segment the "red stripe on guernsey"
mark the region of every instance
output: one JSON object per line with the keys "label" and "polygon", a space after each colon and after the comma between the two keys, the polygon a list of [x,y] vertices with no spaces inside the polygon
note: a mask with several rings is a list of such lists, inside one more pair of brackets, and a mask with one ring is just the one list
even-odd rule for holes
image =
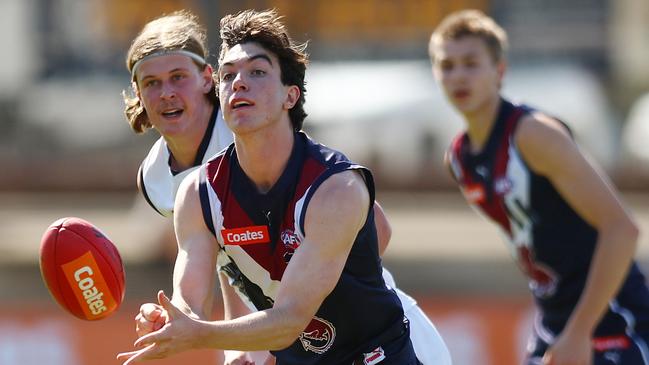
{"label": "red stripe on guernsey", "polygon": [[[293,199],[288,204],[280,228],[280,241],[272,245],[268,230],[265,234],[268,239],[266,244],[238,244],[250,257],[268,272],[272,280],[280,280],[287,265],[285,258],[286,254],[290,254],[296,248],[287,246],[281,241],[282,232],[293,233],[294,227],[294,217],[295,205],[316,178],[325,170],[325,166],[315,159],[308,157],[303,166]],[[223,229],[221,233],[224,243],[228,244],[227,232],[232,232],[236,229],[243,230],[258,226],[247,214],[234,195],[230,186],[232,180],[230,168],[231,148],[223,155],[207,164],[207,180],[221,202],[221,209],[223,216]],[[274,245],[274,252],[270,252]]]}
{"label": "red stripe on guernsey", "polygon": [[[494,163],[492,178],[494,182],[501,178],[506,176],[509,157],[509,150],[513,132],[516,124],[522,113],[521,109],[518,108],[510,114],[505,123],[505,129],[501,135],[501,139],[497,145],[496,157]],[[511,228],[509,219],[506,212],[503,197],[493,191],[491,191],[493,198],[480,205],[482,209],[504,229],[511,234]]]}
{"label": "red stripe on guernsey", "polygon": [[[466,183],[467,172],[463,163],[461,163],[462,150],[464,145],[468,140],[465,133],[461,133],[454,138],[451,144],[450,151],[451,157],[449,163],[450,163],[451,171],[455,177],[460,186],[464,187]],[[461,171],[457,171],[457,167],[459,167]],[[460,164],[456,164],[457,161]]]}
{"label": "red stripe on guernsey", "polygon": [[[227,151],[208,163],[206,170],[206,179],[221,201],[226,194],[230,180],[230,165],[229,160],[231,149],[228,149]],[[215,176],[220,175],[220,180],[215,183]]]}
{"label": "red stripe on guernsey", "polygon": [[[230,230],[250,228],[256,226],[241,207],[230,190],[231,178],[230,161],[233,151],[230,147],[225,153],[218,158],[208,163],[207,168],[207,179],[221,203],[221,208],[223,215],[223,229],[220,233],[225,244],[227,237],[226,231]],[[273,279],[278,280],[283,273],[285,266],[278,265],[271,260],[268,254],[269,244],[260,245],[240,245],[256,262],[270,272]],[[269,237],[267,230],[266,236]],[[218,230],[219,226],[214,228]],[[218,179],[214,178],[218,175]],[[224,227],[232,227],[227,229]]]}
{"label": "red stripe on guernsey", "polygon": [[[473,175],[468,170],[464,163],[461,163],[462,175],[462,179],[460,183],[463,189],[463,193],[468,202],[477,206],[486,214],[503,228],[506,232],[511,233],[510,222],[505,209],[503,198],[493,190],[489,192],[485,191],[486,187],[481,182],[474,180]],[[523,112],[521,108],[517,108],[508,116],[504,126],[504,130],[501,135],[501,139],[497,144],[497,149],[491,178],[494,182],[506,176],[509,157],[509,150],[513,132],[517,123]],[[454,140],[452,146],[452,150],[458,160],[462,161],[461,157],[462,151],[468,149],[469,141],[465,133]],[[486,199],[487,194],[491,194],[491,199]]]}
{"label": "red stripe on guernsey", "polygon": [[597,337],[592,340],[593,347],[595,351],[602,352],[610,350],[618,349],[627,349],[631,345],[630,341],[628,337],[624,335],[619,335],[617,336]]}
{"label": "red stripe on guernsey", "polygon": [[242,245],[262,243],[270,243],[270,238],[267,225],[258,225],[258,226],[254,226],[231,229],[223,229],[221,232],[225,245]]}
{"label": "red stripe on guernsey", "polygon": [[[474,179],[473,176],[464,164],[460,163],[461,170],[460,175],[462,176],[455,176],[462,187],[462,192],[466,200],[471,204],[482,206],[486,199],[486,194],[485,187],[479,182]],[[463,149],[468,148],[468,139],[465,132],[456,137],[452,144],[452,152],[454,155],[456,161],[462,161],[461,157]]]}

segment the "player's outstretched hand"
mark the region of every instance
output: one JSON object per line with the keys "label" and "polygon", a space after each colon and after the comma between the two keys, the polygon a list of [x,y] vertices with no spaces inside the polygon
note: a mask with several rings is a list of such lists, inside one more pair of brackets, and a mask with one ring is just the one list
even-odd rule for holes
{"label": "player's outstretched hand", "polygon": [[[143,305],[140,312],[136,318],[138,325],[142,324],[141,328],[144,335],[134,342],[134,346],[137,350],[118,354],[117,359],[123,361],[123,365],[128,365],[135,362],[153,359],[164,358],[176,353],[192,348],[196,346],[196,342],[195,334],[199,332],[196,327],[200,325],[198,321],[193,320],[174,305],[171,302],[166,296],[163,291],[158,291],[158,297],[159,305],[152,304],[154,307]],[[146,333],[146,328],[156,329],[155,323],[164,323],[159,329]],[[166,316],[164,322],[158,318]],[[160,311],[157,316],[155,311]],[[152,322],[150,318],[156,318]],[[138,328],[138,334],[141,332]],[[149,319],[145,319],[147,315]]]}

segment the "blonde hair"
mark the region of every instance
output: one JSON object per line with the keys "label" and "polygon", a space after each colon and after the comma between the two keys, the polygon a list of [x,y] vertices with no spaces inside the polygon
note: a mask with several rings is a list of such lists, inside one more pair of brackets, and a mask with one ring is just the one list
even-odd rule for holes
{"label": "blonde hair", "polygon": [[[132,82],[136,82],[135,72],[139,61],[147,57],[176,51],[196,55],[193,59],[199,69],[203,70],[207,65],[205,61],[208,55],[206,30],[199,24],[197,16],[186,10],[181,10],[158,18],[146,24],[137,37],[133,40],[126,57],[126,67],[132,76]],[[125,115],[132,129],[137,133],[141,133],[152,127],[141,101],[133,89],[130,93],[125,90],[122,94],[125,104]],[[206,96],[214,104],[219,103],[214,85]]]}
{"label": "blonde hair", "polygon": [[484,41],[491,56],[494,62],[498,62],[503,59],[508,46],[508,41],[506,32],[490,17],[478,10],[464,10],[452,13],[443,19],[431,36],[428,49],[430,58],[434,61],[436,48],[442,44],[445,40],[457,40],[465,37],[472,36],[477,37]]}

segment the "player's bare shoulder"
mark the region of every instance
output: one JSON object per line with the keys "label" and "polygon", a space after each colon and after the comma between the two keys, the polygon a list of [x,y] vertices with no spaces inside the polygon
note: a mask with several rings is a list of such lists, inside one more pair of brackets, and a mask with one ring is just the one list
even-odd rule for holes
{"label": "player's bare shoulder", "polygon": [[181,195],[185,196],[194,192],[198,192],[200,180],[201,173],[205,173],[204,172],[203,168],[198,168],[188,174],[182,181],[179,186],[178,193],[176,199],[176,205],[179,199],[178,199]]}
{"label": "player's bare shoulder", "polygon": [[370,195],[363,177],[359,172],[352,170],[337,173],[327,178],[317,190],[314,195],[307,211],[306,222],[312,221],[319,221],[320,217],[333,217],[337,220],[351,220],[351,222],[358,223],[358,229],[362,226],[365,221],[370,204]]}
{"label": "player's bare shoulder", "polygon": [[554,168],[556,163],[560,161],[575,150],[574,142],[566,126],[556,119],[540,112],[532,112],[522,118],[517,128],[514,138],[515,143],[523,158],[532,169],[540,173],[546,173]]}

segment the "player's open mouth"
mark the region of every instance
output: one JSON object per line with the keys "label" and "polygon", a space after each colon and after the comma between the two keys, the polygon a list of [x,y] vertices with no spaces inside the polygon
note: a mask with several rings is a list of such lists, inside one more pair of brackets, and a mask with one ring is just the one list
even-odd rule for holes
{"label": "player's open mouth", "polygon": [[230,104],[230,105],[232,109],[236,109],[253,105],[252,103],[246,100],[240,99],[234,99]]}
{"label": "player's open mouth", "polygon": [[162,114],[164,117],[171,118],[178,117],[182,114],[184,110],[182,109],[170,109],[172,110],[167,110],[162,112]]}

